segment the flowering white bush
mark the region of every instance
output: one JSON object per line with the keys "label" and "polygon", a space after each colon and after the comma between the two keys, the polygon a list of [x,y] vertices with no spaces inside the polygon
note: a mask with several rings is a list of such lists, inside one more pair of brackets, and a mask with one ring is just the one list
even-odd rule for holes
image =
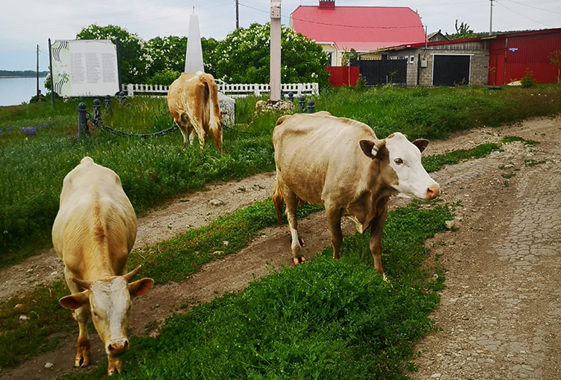
{"label": "flowering white bush", "polygon": [[[270,58],[270,23],[264,25],[253,24],[248,28],[240,28],[228,35],[224,40],[219,42],[217,48],[220,53],[216,62],[216,69],[215,76],[229,83],[269,83],[270,70],[269,66]],[[322,51],[321,47],[301,34],[297,34],[292,30],[283,26],[281,32],[281,78],[284,83],[313,82],[319,82],[321,87],[328,85],[328,74],[324,71],[328,61],[326,54]]]}
{"label": "flowering white bush", "polygon": [[[93,24],[83,29],[75,38],[80,39],[109,39],[115,43],[119,40],[119,55],[121,83],[143,83],[166,84],[184,70],[187,38],[174,36],[156,37],[146,42],[137,35],[117,26],[110,25],[103,27]],[[269,83],[270,41],[270,24],[253,24],[248,28],[240,28],[231,33],[223,41],[201,38],[205,71],[228,83]],[[281,33],[282,62],[281,67],[281,78],[284,83],[313,82],[320,82],[320,88],[328,84],[328,75],[324,69],[328,61],[327,57],[319,45],[303,36],[283,26]],[[167,83],[155,83],[162,80]]]}

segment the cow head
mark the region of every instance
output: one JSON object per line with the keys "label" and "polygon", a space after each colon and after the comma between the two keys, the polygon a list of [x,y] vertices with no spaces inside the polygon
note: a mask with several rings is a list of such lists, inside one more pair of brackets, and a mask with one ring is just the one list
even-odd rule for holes
{"label": "cow head", "polygon": [[405,135],[398,133],[394,133],[385,139],[375,142],[367,140],[361,140],[360,143],[361,148],[366,155],[371,158],[386,162],[388,167],[392,172],[392,179],[388,181],[390,186],[400,193],[409,196],[420,199],[427,200],[436,198],[440,192],[439,184],[434,181],[428,174],[422,165],[421,160],[421,154],[428,145],[428,140],[421,139],[410,142]]}
{"label": "cow head", "polygon": [[123,276],[115,276],[96,281],[85,281],[73,278],[73,281],[85,290],[81,293],[77,293],[61,298],[59,302],[63,307],[74,310],[89,303],[93,322],[100,338],[104,343],[107,356],[118,356],[128,350],[129,345],[127,334],[131,304],[131,296],[139,296],[147,293],[152,287],[154,283],[153,279],[146,278],[130,283],[131,279],[137,274],[141,266]]}

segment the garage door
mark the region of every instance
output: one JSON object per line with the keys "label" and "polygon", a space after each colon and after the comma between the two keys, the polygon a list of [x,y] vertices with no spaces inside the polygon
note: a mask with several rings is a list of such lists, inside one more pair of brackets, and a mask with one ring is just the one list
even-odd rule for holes
{"label": "garage door", "polygon": [[444,86],[465,85],[469,85],[470,61],[470,55],[435,55],[434,58],[433,83],[434,86]]}

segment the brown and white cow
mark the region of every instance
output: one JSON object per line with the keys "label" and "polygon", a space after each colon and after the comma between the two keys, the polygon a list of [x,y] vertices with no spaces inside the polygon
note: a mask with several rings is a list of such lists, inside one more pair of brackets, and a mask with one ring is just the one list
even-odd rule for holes
{"label": "brown and white cow", "polygon": [[428,145],[428,140],[416,140],[411,143],[402,133],[395,133],[382,140],[378,139],[372,129],[364,124],[350,119],[334,117],[327,112],[320,112],[313,114],[296,114],[279,118],[273,132],[274,156],[277,172],[273,201],[278,212],[282,207],[282,202],[286,200],[286,212],[292,238],[293,263],[298,264],[304,262],[297,227],[296,209],[298,200],[324,206],[331,235],[334,259],[338,259],[343,236],[340,225],[342,216],[349,216],[355,223],[360,234],[370,227],[371,231],[370,246],[375,268],[385,277],[381,259],[381,238],[387,215],[389,197],[400,193],[417,198],[427,200],[437,197],[440,191],[439,185],[427,173],[421,163],[421,153]]}
{"label": "brown and white cow", "polygon": [[192,145],[197,134],[201,148],[204,148],[206,135],[210,134],[216,147],[221,151],[223,142],[221,114],[218,101],[218,92],[216,84],[212,75],[201,72],[196,73],[182,73],[180,77],[173,82],[169,89],[167,97],[168,105],[171,114],[175,122],[180,129],[183,136],[184,143],[182,147],[186,147],[188,135],[190,144]]}
{"label": "brown and white cow", "polygon": [[89,157],[84,157],[79,165],[65,176],[60,199],[60,207],[53,226],[52,235],[54,248],[65,264],[65,277],[72,294],[60,299],[60,304],[64,307],[73,310],[73,316],[79,326],[79,333],[75,366],[84,367],[90,364],[90,342],[86,325],[91,315],[95,327],[108,355],[108,375],[121,371],[121,354],[128,350],[129,346],[127,332],[131,303],[131,296],[139,296],[145,294],[152,288],[154,280],[146,278],[134,282],[130,280],[139,272],[140,266],[127,274],[126,269],[127,256],[133,247],[136,238],[137,224],[135,212],[128,198],[122,188],[119,176],[111,170],[97,164]]}

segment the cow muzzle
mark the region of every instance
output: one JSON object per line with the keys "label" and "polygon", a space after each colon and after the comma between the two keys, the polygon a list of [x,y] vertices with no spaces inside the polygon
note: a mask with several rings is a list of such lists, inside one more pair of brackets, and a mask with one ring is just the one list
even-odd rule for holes
{"label": "cow muzzle", "polygon": [[427,188],[426,193],[426,198],[429,200],[435,199],[440,193],[440,188],[438,184],[434,186],[432,186]]}
{"label": "cow muzzle", "polygon": [[127,351],[129,347],[129,343],[127,338],[115,341],[112,341],[106,345],[106,351],[108,355],[114,356],[119,355]]}

